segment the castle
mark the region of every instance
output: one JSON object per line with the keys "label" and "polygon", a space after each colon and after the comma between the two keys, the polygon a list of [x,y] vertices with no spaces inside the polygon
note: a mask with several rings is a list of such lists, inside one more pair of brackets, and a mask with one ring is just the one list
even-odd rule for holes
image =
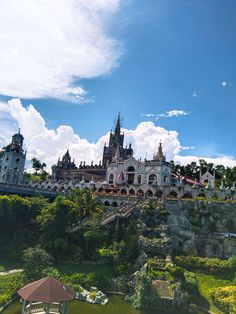
{"label": "castle", "polygon": [[26,152],[24,152],[23,147],[23,141],[24,139],[19,130],[18,134],[13,134],[11,143],[5,147],[0,152],[0,182],[10,184],[20,184],[23,182],[24,176],[24,171],[26,156]]}
{"label": "castle", "polygon": [[56,165],[52,165],[52,174],[50,179],[39,181],[24,182],[24,169],[26,154],[23,150],[23,137],[20,133],[13,135],[11,144],[3,148],[0,154],[0,182],[10,184],[20,184],[35,189],[43,189],[58,192],[67,192],[76,188],[87,188],[104,195],[130,196],[134,197],[181,198],[192,198],[199,197],[224,199],[232,199],[236,200],[236,181],[231,188],[225,188],[222,183],[219,189],[215,189],[215,176],[208,172],[208,171],[201,176],[199,181],[180,176],[181,175],[172,172],[171,163],[167,161],[163,151],[162,143],[160,141],[156,152],[151,160],[138,160],[133,157],[133,150],[131,144],[127,147],[124,147],[124,133],[121,132],[121,123],[119,114],[114,131],[110,133],[109,144],[104,146],[102,159],[99,164],[92,163],[88,166],[84,161],[77,167],[68,150],[60,161],[60,158]]}

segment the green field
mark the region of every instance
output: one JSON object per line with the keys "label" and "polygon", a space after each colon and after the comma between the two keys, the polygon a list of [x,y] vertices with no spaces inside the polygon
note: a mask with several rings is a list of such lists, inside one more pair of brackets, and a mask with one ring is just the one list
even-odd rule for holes
{"label": "green field", "polygon": [[212,312],[215,314],[222,314],[222,313],[219,309],[215,307],[211,298],[211,293],[212,289],[219,287],[222,287],[234,285],[236,286],[236,276],[232,279],[227,279],[217,276],[209,275],[201,273],[197,272],[199,273],[195,273],[197,277],[200,295],[202,296],[201,300],[198,300],[200,306],[206,307]]}

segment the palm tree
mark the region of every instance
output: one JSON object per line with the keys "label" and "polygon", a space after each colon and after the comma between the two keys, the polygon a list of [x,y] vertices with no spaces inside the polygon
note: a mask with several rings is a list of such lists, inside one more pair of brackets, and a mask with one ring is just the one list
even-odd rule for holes
{"label": "palm tree", "polygon": [[70,200],[77,204],[78,208],[79,217],[83,219],[93,217],[98,218],[102,215],[104,211],[104,207],[102,203],[91,191],[86,189],[82,190],[77,189],[77,190],[72,191],[68,197]]}

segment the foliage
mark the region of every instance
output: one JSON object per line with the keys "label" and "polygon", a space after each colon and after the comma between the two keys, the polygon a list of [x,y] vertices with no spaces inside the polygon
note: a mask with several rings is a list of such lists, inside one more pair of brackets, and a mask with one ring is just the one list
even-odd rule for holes
{"label": "foliage", "polygon": [[150,300],[151,289],[151,281],[148,276],[144,273],[140,273],[142,274],[139,274],[135,288],[135,292],[134,294],[132,303],[134,307],[139,308],[148,308]]}
{"label": "foliage", "polygon": [[11,300],[12,295],[22,286],[22,276],[20,273],[16,273],[14,274],[13,274],[1,276],[0,285],[0,306],[6,303]]}
{"label": "foliage", "polygon": [[0,306],[5,304],[10,300],[9,295],[5,293],[6,294],[1,294],[0,297]]}
{"label": "foliage", "polygon": [[212,297],[214,302],[217,307],[225,313],[230,314],[235,314],[236,312],[236,286],[227,286],[229,287],[225,287],[215,288],[212,292]]}
{"label": "foliage", "polygon": [[78,213],[79,218],[86,218],[91,217],[98,218],[102,215],[104,211],[104,207],[101,201],[95,196],[93,194],[90,190],[84,189],[85,190],[75,189],[77,190],[73,190],[68,196],[67,199],[71,201],[76,205]]}
{"label": "foliage", "polygon": [[52,265],[53,260],[50,254],[49,254],[39,246],[36,246],[36,247],[25,250],[22,257],[24,270],[24,276],[26,281],[29,282],[34,281],[40,279],[46,274],[48,270]]}
{"label": "foliage", "polygon": [[16,195],[5,195],[0,197],[0,254],[4,254],[5,257],[8,256],[12,259],[19,259],[22,250],[30,246],[35,244],[37,240],[37,235],[38,227],[36,217],[45,206],[47,206],[47,200],[43,198],[39,197],[24,198]]}
{"label": "foliage", "polygon": [[232,271],[236,271],[236,255],[233,256],[228,259],[229,267]]}
{"label": "foliage", "polygon": [[229,270],[229,264],[227,260],[223,260],[215,258],[204,258],[200,257],[184,256],[176,256],[175,258],[175,262],[180,266],[185,268],[189,270],[198,270],[206,272],[212,274],[218,274],[222,273],[223,274]]}
{"label": "foliage", "polygon": [[[236,285],[236,280],[229,279],[227,273],[219,275],[215,275],[205,274],[201,272],[196,272],[195,274],[197,278],[198,282],[198,287],[200,295],[204,298],[205,302],[200,304],[205,306],[207,301],[210,310],[214,313],[219,313],[219,311],[215,306],[212,299],[211,294],[213,289],[220,287],[224,287],[229,286]],[[198,297],[197,301],[201,300]]]}
{"label": "foliage", "polygon": [[206,171],[212,172],[211,173],[215,172],[216,182],[216,186],[220,186],[222,180],[224,182],[225,186],[231,186],[234,184],[232,183],[236,181],[236,167],[230,168],[231,167],[226,167],[223,165],[216,165],[215,167],[213,163],[209,163],[206,161],[202,159],[200,159],[198,163],[194,162],[190,162],[192,163],[185,165],[175,165],[173,161],[171,161],[171,163],[173,171],[185,177],[191,177],[195,179],[199,179],[200,177],[200,171],[203,175]]}
{"label": "foliage", "polygon": [[40,172],[40,169],[42,173],[43,171],[46,166],[47,165],[34,157],[31,161],[32,161],[32,167],[35,171],[35,172],[37,175],[39,170]]}
{"label": "foliage", "polygon": [[103,289],[107,287],[109,284],[108,277],[107,279],[106,275],[98,273],[86,273],[88,274],[82,273],[77,273],[73,274],[63,275],[59,278],[63,281],[62,282],[70,286],[75,287],[77,286],[75,285],[79,285],[86,289],[88,289],[92,286],[95,286],[99,288],[99,289]]}
{"label": "foliage", "polygon": [[196,275],[194,273],[187,271],[185,271],[184,274],[184,288],[188,291],[192,293],[196,293],[198,290],[198,281]]}
{"label": "foliage", "polygon": [[56,258],[60,258],[64,257],[69,254],[70,248],[69,244],[70,236],[66,231],[66,227],[71,225],[77,221],[77,211],[74,203],[67,199],[58,196],[54,202],[43,208],[40,214],[37,218],[40,225],[40,235],[39,240],[43,247],[49,252]]}

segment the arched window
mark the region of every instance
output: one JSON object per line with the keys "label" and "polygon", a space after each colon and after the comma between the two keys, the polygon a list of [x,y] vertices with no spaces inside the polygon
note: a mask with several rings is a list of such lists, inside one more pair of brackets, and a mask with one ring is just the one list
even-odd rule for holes
{"label": "arched window", "polygon": [[133,184],[134,182],[134,176],[135,170],[133,166],[132,166],[128,167],[128,168],[126,172],[127,172],[127,183],[129,184]]}
{"label": "arched window", "polygon": [[144,194],[143,189],[142,191],[141,189],[137,191],[137,195],[140,196],[144,196]]}
{"label": "arched window", "polygon": [[163,182],[166,183],[168,183],[168,176],[166,174],[163,178]]}
{"label": "arched window", "polygon": [[159,191],[161,190],[157,191],[156,195],[159,199],[160,198],[163,196],[163,191]]}
{"label": "arched window", "polygon": [[140,185],[142,181],[142,177],[143,176],[139,175],[137,177],[137,183]]}
{"label": "arched window", "polygon": [[149,189],[146,193],[146,197],[153,197],[153,192],[150,190]]}
{"label": "arched window", "polygon": [[108,179],[109,184],[113,184],[114,182],[114,175],[112,174],[109,175],[109,181]]}
{"label": "arched window", "polygon": [[132,189],[130,190],[129,191],[130,196],[131,195],[135,195],[135,191]]}
{"label": "arched window", "polygon": [[192,198],[192,194],[190,192],[186,192],[183,196],[183,198],[190,199]]}
{"label": "arched window", "polygon": [[178,196],[177,192],[173,191],[171,191],[168,196],[168,197],[173,198],[177,198]]}
{"label": "arched window", "polygon": [[105,201],[104,204],[106,207],[109,207],[110,205],[109,201]]}
{"label": "arched window", "polygon": [[157,176],[155,174],[151,174],[149,177],[149,183],[148,181],[149,185],[153,185],[157,183]]}
{"label": "arched window", "polygon": [[126,195],[127,193],[125,189],[122,189],[120,192],[121,195]]}
{"label": "arched window", "polygon": [[112,202],[111,206],[114,207],[118,207],[118,203],[115,201],[113,202]]}

